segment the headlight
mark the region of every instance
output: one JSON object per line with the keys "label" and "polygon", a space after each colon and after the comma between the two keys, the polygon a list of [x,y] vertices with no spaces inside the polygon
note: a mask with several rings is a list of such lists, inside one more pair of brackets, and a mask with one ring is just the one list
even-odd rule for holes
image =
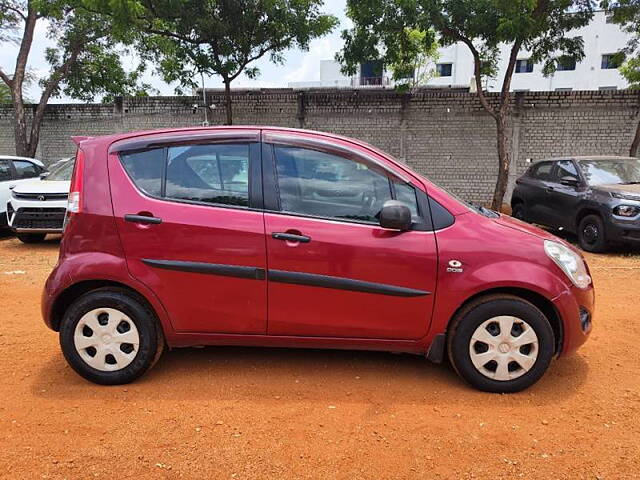
{"label": "headlight", "polygon": [[640,207],[631,205],[617,205],[613,210],[614,214],[619,216],[626,217],[634,217],[640,213]]}
{"label": "headlight", "polygon": [[547,255],[560,267],[576,286],[583,289],[588,287],[591,283],[591,277],[587,274],[586,266],[582,258],[576,253],[562,244],[548,240],[544,240],[544,249]]}

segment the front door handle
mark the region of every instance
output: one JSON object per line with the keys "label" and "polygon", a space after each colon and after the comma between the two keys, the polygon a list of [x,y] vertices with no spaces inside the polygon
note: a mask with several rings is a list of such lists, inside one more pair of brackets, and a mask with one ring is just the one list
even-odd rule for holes
{"label": "front door handle", "polygon": [[143,215],[135,214],[126,214],[123,219],[128,222],[144,224],[158,224],[162,223],[162,219],[157,217]]}
{"label": "front door handle", "polygon": [[553,192],[555,190],[554,187],[550,186],[549,186],[544,189],[548,192]]}
{"label": "front door handle", "polygon": [[294,242],[305,243],[309,243],[311,240],[311,238],[307,236],[295,234],[279,232],[272,233],[272,238],[279,240]]}

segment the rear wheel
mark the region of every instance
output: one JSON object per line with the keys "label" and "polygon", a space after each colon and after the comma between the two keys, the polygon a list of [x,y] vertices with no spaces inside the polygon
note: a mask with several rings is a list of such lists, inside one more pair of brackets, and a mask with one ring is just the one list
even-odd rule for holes
{"label": "rear wheel", "polygon": [[451,363],[458,374],[471,385],[480,390],[498,393],[510,393],[523,390],[538,381],[549,367],[554,351],[554,334],[549,322],[539,309],[527,301],[511,295],[495,295],[481,298],[471,303],[460,311],[454,319],[448,337],[448,352]]}
{"label": "rear wheel", "polygon": [[70,366],[80,375],[95,383],[109,385],[129,383],[145,373],[157,360],[161,355],[164,345],[161,328],[156,319],[155,315],[138,296],[117,288],[103,288],[86,293],[76,300],[65,313],[60,330],[60,341],[63,353]]}
{"label": "rear wheel", "polygon": [[15,236],[22,242],[27,244],[38,243],[43,242],[47,234],[41,233],[19,233]]}
{"label": "rear wheel", "polygon": [[578,228],[578,237],[579,243],[582,249],[589,252],[598,253],[606,251],[608,247],[606,237],[604,223],[600,216],[593,214],[584,217],[580,222]]}

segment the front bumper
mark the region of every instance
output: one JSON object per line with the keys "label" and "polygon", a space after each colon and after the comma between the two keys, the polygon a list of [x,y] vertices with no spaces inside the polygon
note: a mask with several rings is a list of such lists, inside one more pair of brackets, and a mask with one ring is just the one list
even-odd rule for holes
{"label": "front bumper", "polygon": [[640,219],[632,219],[628,220],[618,217],[612,216],[605,227],[606,231],[607,240],[616,243],[620,243],[640,245]]}
{"label": "front bumper", "polygon": [[63,229],[63,225],[66,212],[66,200],[40,201],[31,201],[12,198],[7,205],[7,218],[8,226],[14,231],[18,233],[61,233]]}
{"label": "front bumper", "polygon": [[554,305],[560,316],[562,323],[562,334],[560,355],[568,355],[574,353],[587,339],[592,329],[595,305],[595,295],[593,285],[591,285],[586,289],[581,289],[573,285],[553,300]]}

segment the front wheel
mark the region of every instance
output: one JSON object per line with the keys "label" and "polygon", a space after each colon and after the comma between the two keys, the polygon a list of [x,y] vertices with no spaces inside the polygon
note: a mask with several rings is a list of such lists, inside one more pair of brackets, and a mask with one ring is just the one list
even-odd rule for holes
{"label": "front wheel", "polygon": [[607,244],[604,223],[601,217],[597,215],[586,215],[580,222],[578,228],[578,238],[581,248],[586,251],[594,253],[601,253],[607,251]]}
{"label": "front wheel", "polygon": [[16,234],[17,238],[22,242],[26,244],[40,243],[45,240],[46,234],[42,233],[20,233]]}
{"label": "front wheel", "polygon": [[147,371],[161,355],[164,345],[161,328],[154,314],[141,298],[123,289],[115,288],[102,288],[87,293],[78,298],[65,312],[60,331],[60,342],[63,353],[67,361],[74,370],[83,377],[95,383],[106,385],[124,384],[133,381]]}
{"label": "front wheel", "polygon": [[509,295],[496,295],[477,299],[461,310],[453,320],[448,336],[448,353],[451,363],[458,374],[471,385],[480,390],[498,393],[511,393],[524,390],[539,380],[550,365],[554,352],[554,334],[548,320],[538,308],[521,298]]}

